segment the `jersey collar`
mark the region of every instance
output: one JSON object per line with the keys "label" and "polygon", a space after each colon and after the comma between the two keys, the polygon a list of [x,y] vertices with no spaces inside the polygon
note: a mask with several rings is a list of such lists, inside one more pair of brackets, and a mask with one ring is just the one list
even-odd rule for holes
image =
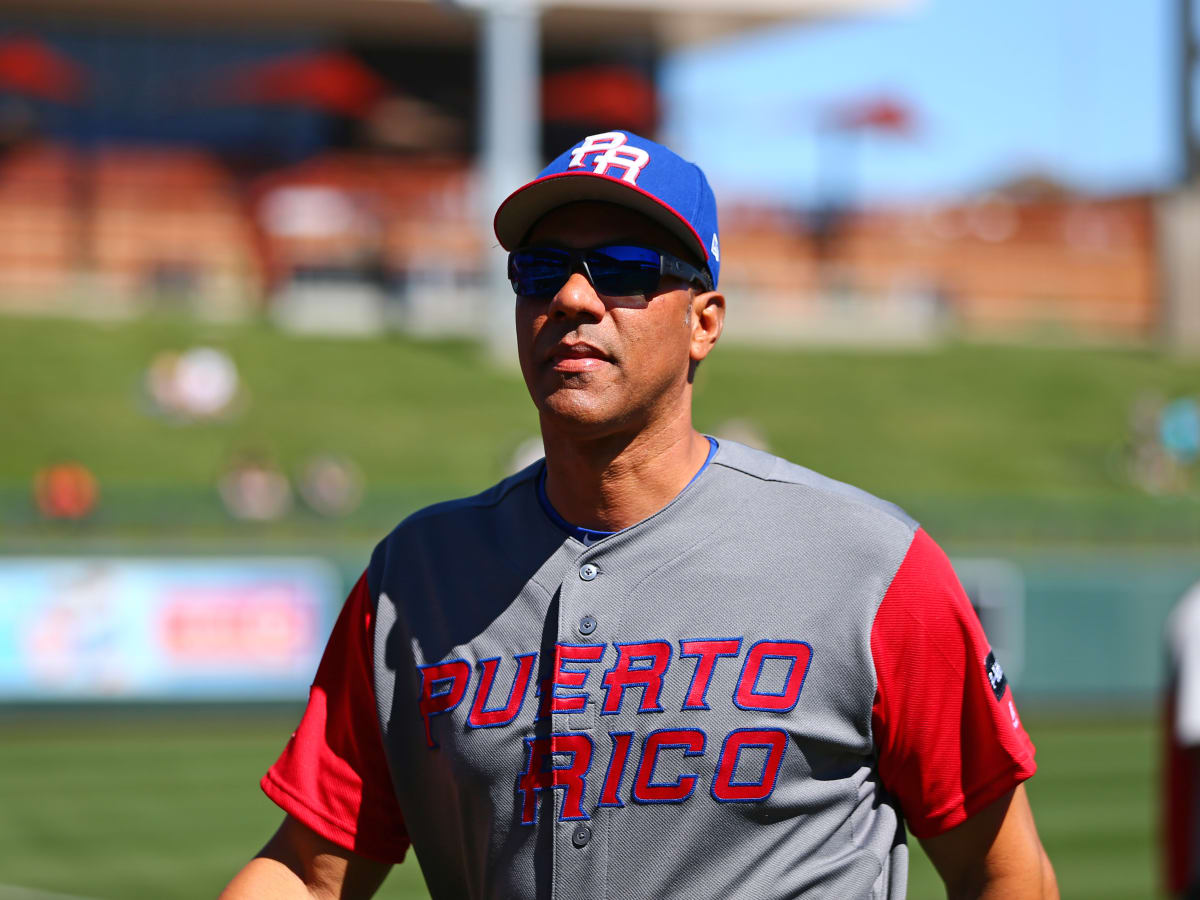
{"label": "jersey collar", "polygon": [[[536,482],[536,494],[542,510],[554,525],[586,546],[590,546],[600,540],[618,532],[595,530],[572,524],[563,518],[551,504],[545,491],[546,467],[543,460]],[[708,467],[719,446],[716,439],[706,435],[709,445],[708,453],[702,465],[680,492],[686,491]]]}

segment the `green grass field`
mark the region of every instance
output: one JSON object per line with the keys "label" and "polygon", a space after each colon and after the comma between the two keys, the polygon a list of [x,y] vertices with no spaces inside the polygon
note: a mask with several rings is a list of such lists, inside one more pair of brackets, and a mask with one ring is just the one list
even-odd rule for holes
{"label": "green grass field", "polygon": [[[365,541],[426,501],[479,491],[504,474],[516,445],[537,432],[536,419],[516,368],[497,368],[466,342],[420,342],[393,336],[354,341],[287,336],[263,324],[219,325],[159,317],[118,323],[6,318],[0,321],[0,418],[8,425],[0,451],[0,528],[38,541],[106,535],[153,540],[169,534],[271,539],[353,533]],[[1168,397],[1200,392],[1200,362],[1174,359],[1153,350],[954,345],[909,352],[759,348],[723,345],[699,370],[696,405],[697,426],[718,432],[731,418],[753,421],[777,453],[903,504],[943,539],[1194,540],[1200,537],[1200,486],[1180,496],[1151,497],[1130,484],[1123,463],[1131,405],[1145,391]],[[220,508],[213,482],[231,453],[248,448],[265,451],[291,473],[311,454],[329,450],[355,458],[368,478],[368,500],[355,518],[331,525],[300,513],[275,526],[233,527]],[[236,360],[246,389],[239,414],[225,422],[179,425],[150,415],[141,388],[144,371],[156,352],[200,344],[222,347]],[[32,473],[50,459],[82,459],[100,478],[103,501],[92,523],[66,531],[39,524],[28,499]]]}
{"label": "green grass field", "polygon": [[[279,811],[257,790],[257,778],[278,752],[294,724],[292,715],[250,713],[218,716],[211,713],[135,714],[37,717],[26,721],[9,713],[0,725],[0,900],[37,900],[27,889],[110,900],[211,898],[278,825]],[[1142,719],[1065,720],[1044,715],[1027,717],[1027,725],[1039,747],[1040,771],[1029,787],[1043,840],[1056,866],[1064,898],[1145,900],[1155,895],[1154,813],[1157,746],[1153,723]],[[427,897],[416,865],[410,861],[392,872],[379,896],[393,900],[412,900]],[[915,849],[909,897],[943,897],[937,878],[920,851]]]}

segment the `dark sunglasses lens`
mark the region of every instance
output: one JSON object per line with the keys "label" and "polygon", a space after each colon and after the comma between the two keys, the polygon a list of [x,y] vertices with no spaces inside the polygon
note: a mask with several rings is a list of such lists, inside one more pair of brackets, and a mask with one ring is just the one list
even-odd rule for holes
{"label": "dark sunglasses lens", "polygon": [[618,245],[596,249],[587,254],[587,262],[594,286],[598,293],[608,296],[650,296],[657,291],[660,278],[661,257],[657,251],[645,247]]}
{"label": "dark sunglasses lens", "polygon": [[509,258],[509,279],[516,294],[532,298],[543,298],[553,296],[569,277],[571,262],[569,254],[548,249],[514,251]]}

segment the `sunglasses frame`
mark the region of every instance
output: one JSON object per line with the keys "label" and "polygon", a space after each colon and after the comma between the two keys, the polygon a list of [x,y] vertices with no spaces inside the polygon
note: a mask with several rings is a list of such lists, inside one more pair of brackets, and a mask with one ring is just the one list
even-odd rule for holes
{"label": "sunglasses frame", "polygon": [[574,272],[581,271],[595,290],[603,296],[623,296],[606,294],[595,284],[588,262],[588,255],[599,253],[609,248],[628,247],[649,252],[659,257],[659,283],[664,276],[676,277],[691,285],[697,285],[706,292],[714,289],[709,273],[674,255],[647,245],[624,242],[607,244],[584,249],[563,247],[558,245],[535,245],[519,248],[509,253],[508,266],[509,280],[516,294],[534,299],[549,299],[554,293],[540,296],[520,295],[512,274],[514,257],[518,254],[534,250],[554,252],[565,256],[568,264],[565,276],[554,292],[558,292]]}

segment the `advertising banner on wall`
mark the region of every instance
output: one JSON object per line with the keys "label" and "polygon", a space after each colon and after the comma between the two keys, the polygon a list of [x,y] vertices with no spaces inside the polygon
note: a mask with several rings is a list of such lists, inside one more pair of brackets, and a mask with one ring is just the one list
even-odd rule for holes
{"label": "advertising banner on wall", "polygon": [[201,558],[41,557],[37,558],[0,558],[0,700],[151,699],[304,699],[341,600],[342,585],[334,568],[320,560],[280,558]]}

